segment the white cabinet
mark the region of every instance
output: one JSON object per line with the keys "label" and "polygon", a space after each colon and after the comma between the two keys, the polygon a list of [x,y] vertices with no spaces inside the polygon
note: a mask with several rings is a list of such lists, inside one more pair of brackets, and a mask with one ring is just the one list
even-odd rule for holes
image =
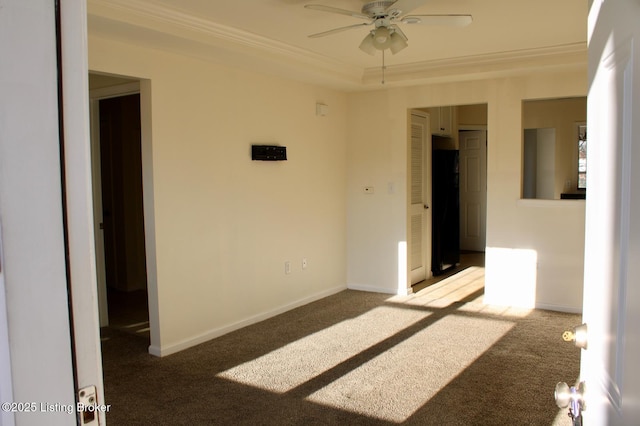
{"label": "white cabinet", "polygon": [[441,136],[451,136],[452,132],[452,110],[453,108],[449,106],[444,107],[434,107],[429,109],[430,113],[431,131],[432,135]]}

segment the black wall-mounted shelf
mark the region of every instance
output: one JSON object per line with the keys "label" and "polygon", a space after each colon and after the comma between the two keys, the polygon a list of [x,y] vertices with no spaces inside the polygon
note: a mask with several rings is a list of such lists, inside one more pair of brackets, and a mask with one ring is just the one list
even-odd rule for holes
{"label": "black wall-mounted shelf", "polygon": [[269,145],[252,145],[252,160],[259,161],[282,161],[287,160],[286,147],[281,146]]}

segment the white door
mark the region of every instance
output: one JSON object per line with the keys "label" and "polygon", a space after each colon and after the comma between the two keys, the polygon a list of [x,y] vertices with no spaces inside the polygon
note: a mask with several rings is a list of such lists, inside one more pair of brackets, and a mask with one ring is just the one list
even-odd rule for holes
{"label": "white door", "polygon": [[[61,21],[65,28],[61,32],[62,72],[65,159],[64,170],[66,176],[65,185],[69,240],[68,265],[71,285],[72,301],[71,305],[76,374],[78,391],[85,389],[95,394],[98,404],[104,404],[97,297],[97,288],[94,251],[94,228],[92,219],[90,125],[89,117],[87,19],[86,0],[79,0],[71,2],[60,2]],[[105,424],[105,413],[100,411],[97,415],[101,424]]]}
{"label": "white door", "polygon": [[460,216],[460,250],[480,251],[484,252],[486,244],[486,209],[487,189],[486,178],[487,174],[486,165],[487,152],[486,137],[486,131],[481,130],[459,132],[459,140]]}
{"label": "white door", "polygon": [[586,425],[630,425],[640,424],[640,309],[640,220],[640,106],[640,61],[640,3],[635,0],[590,1],[589,22],[589,69],[588,122],[589,138],[587,173],[585,276],[583,316],[588,328],[588,348],[582,351],[581,366],[581,377],[586,387],[586,409],[583,414]]}
{"label": "white door", "polygon": [[431,169],[430,153],[431,149],[431,138],[428,115],[417,111],[411,113],[411,131],[410,154],[411,159],[410,172],[410,248],[410,271],[411,285],[431,277],[431,251],[430,247],[431,235],[431,223],[429,206],[431,198],[431,187],[430,183]]}

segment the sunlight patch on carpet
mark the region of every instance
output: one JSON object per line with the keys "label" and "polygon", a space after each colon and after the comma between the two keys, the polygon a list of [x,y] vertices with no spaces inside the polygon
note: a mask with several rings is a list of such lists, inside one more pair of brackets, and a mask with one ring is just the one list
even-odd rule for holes
{"label": "sunlight patch on carpet", "polygon": [[[417,333],[413,336],[328,385],[310,395],[307,400],[338,409],[357,413],[374,418],[395,422],[404,422],[457,376],[461,373],[511,329],[516,324],[508,321],[474,318],[453,315],[449,315]],[[400,389],[395,383],[401,384]]]}
{"label": "sunlight patch on carpet", "polygon": [[291,343],[256,359],[239,365],[218,374],[217,377],[275,392],[284,393],[312,379],[428,316],[429,312],[394,307],[383,306],[371,310],[357,317],[339,323]]}
{"label": "sunlight patch on carpet", "polygon": [[[452,302],[462,301],[473,296],[478,293],[482,293],[484,286],[484,268],[481,267],[471,266],[453,275],[427,287],[414,294],[411,299],[406,301],[407,304],[433,307],[439,308],[448,306]],[[477,303],[482,303],[482,295],[473,300]]]}

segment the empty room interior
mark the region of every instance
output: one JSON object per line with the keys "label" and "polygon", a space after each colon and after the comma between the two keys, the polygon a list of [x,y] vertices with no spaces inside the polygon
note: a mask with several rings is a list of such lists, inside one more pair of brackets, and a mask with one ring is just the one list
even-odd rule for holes
{"label": "empty room interior", "polygon": [[587,2],[431,1],[406,0],[374,2],[355,0],[205,2],[193,0],[86,0],[91,191],[97,303],[89,311],[98,318],[105,402],[113,406],[105,418],[111,424],[571,424],[566,412],[553,402],[554,385],[561,381],[573,383],[579,376],[580,352],[560,336],[581,321],[584,279],[587,110]]}
{"label": "empty room interior", "polygon": [[[563,195],[585,193],[579,187],[578,125],[586,125],[586,47],[582,23],[545,40],[539,28],[522,28],[508,46],[506,33],[488,52],[472,43],[474,34],[488,36],[492,11],[514,7],[498,1],[491,5],[422,3],[415,13],[470,13],[474,22],[466,26],[405,28],[410,46],[396,55],[387,55],[381,69],[381,51],[370,57],[357,48],[364,31],[350,30],[315,39],[306,37],[318,30],[349,25],[353,18],[311,10],[291,1],[269,6],[252,2],[258,13],[295,24],[279,33],[252,18],[242,23],[240,6],[218,7],[163,1],[145,10],[120,2],[89,1],[88,16],[92,151],[98,272],[106,398],[122,402],[123,393],[142,392],[116,372],[119,364],[151,362],[158,367],[207,348],[230,345],[225,339],[287,315],[315,316],[320,324],[283,329],[260,347],[238,349],[238,362],[215,370],[215,393],[226,386],[247,398],[254,392],[266,401],[311,385],[310,391],[294,401],[315,417],[323,406],[337,419],[352,415],[351,421],[409,422],[428,413],[429,401],[447,393],[417,389],[415,398],[390,387],[375,399],[364,389],[380,387],[359,377],[393,349],[415,346],[410,371],[433,377],[423,366],[448,359],[443,353],[463,350],[473,331],[441,341],[436,326],[459,317],[454,311],[474,311],[486,321],[495,321],[474,357],[453,362],[459,368],[431,384],[441,390],[492,353],[536,310],[560,313],[556,321],[576,321],[581,310],[584,237],[584,200]],[[586,6],[572,1],[557,13],[566,19],[586,21]],[[254,155],[253,147],[279,147],[285,156],[273,161]],[[353,335],[370,315],[377,321],[363,343]],[[331,320],[314,311],[333,299],[341,308]],[[396,398],[407,401],[405,409],[381,409]],[[440,355],[426,349],[431,338],[444,345]],[[343,9],[360,9],[363,2],[351,1]],[[299,364],[273,360],[278,353]],[[356,340],[351,350],[335,343]],[[532,141],[538,133],[554,140]],[[563,348],[557,333],[549,341]],[[578,361],[573,351],[573,374],[577,374]],[[559,413],[551,398],[548,413]],[[410,372],[390,370],[407,379]],[[273,361],[288,367],[274,370]],[[326,351],[310,349],[325,344]]]}

